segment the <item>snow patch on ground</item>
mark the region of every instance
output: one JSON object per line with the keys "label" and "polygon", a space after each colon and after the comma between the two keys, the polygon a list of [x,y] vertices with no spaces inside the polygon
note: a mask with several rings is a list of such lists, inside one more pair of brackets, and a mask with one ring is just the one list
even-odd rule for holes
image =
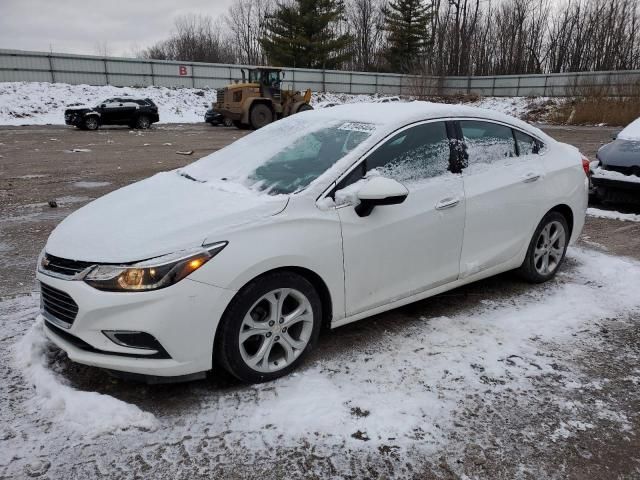
{"label": "snow patch on ground", "polygon": [[29,405],[30,412],[40,412],[52,415],[55,421],[60,422],[74,430],[95,435],[133,428],[152,430],[157,426],[153,415],[142,411],[138,407],[99,393],[79,391],[67,385],[66,381],[49,368],[48,353],[51,347],[44,334],[42,320],[40,316],[15,347],[15,364],[23,373],[26,382],[34,387],[35,393]]}
{"label": "snow patch on ground", "polygon": [[595,208],[588,208],[586,212],[588,216],[599,218],[612,219],[623,221],[640,222],[640,214],[623,213],[616,211],[612,211]]}
{"label": "snow patch on ground", "polygon": [[72,184],[75,187],[80,188],[84,188],[88,189],[104,187],[112,184],[110,183],[112,182],[100,181],[79,181]]}
{"label": "snow patch on ground", "polygon": [[[17,369],[34,388],[24,400],[12,399],[23,390],[0,385],[0,402],[10,401],[20,414],[6,422],[17,423],[26,436],[14,438],[11,450],[22,452],[18,459],[0,458],[0,473],[20,472],[34,455],[56,458],[58,475],[77,462],[74,451],[98,459],[103,473],[122,471],[122,459],[141,454],[150,469],[176,475],[184,465],[182,454],[197,462],[224,457],[226,463],[251,464],[254,458],[271,457],[278,448],[293,448],[316,455],[332,457],[333,477],[353,473],[349,458],[379,458],[380,452],[393,450],[398,457],[385,457],[385,462],[405,462],[418,466],[425,461],[437,462],[440,452],[461,451],[470,437],[482,442],[480,431],[457,424],[464,415],[470,398],[479,398],[488,405],[500,398],[522,399],[544,395],[545,401],[560,405],[560,417],[534,427],[540,449],[548,442],[556,444],[593,427],[598,420],[616,423],[624,431],[629,419],[606,403],[587,405],[566,402],[563,392],[603,388],[601,380],[581,377],[570,360],[586,342],[598,342],[590,330],[619,316],[631,319],[640,312],[640,263],[588,250],[570,249],[567,264],[555,281],[505,296],[489,294],[475,306],[445,315],[427,316],[428,307],[411,307],[423,312],[380,336],[367,336],[367,319],[357,325],[362,329],[337,330],[330,335],[355,335],[350,349],[323,354],[321,350],[298,372],[268,384],[212,389],[210,385],[181,387],[166,399],[160,394],[148,400],[157,421],[137,407],[101,394],[75,390],[66,383],[63,374],[74,375],[65,360],[48,358],[39,320],[17,344]],[[17,332],[36,316],[36,308],[28,303],[12,309],[0,301],[1,328]],[[539,393],[538,382],[545,377],[563,378],[561,391]],[[39,419],[51,417],[53,411],[56,419],[45,432],[38,428]],[[143,430],[118,431],[129,424]],[[52,440],[65,436],[64,446]],[[86,434],[96,438],[87,445]]]}

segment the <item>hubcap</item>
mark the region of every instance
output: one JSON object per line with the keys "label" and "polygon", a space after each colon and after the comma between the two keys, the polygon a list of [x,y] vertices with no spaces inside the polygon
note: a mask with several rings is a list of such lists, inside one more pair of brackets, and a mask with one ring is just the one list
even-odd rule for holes
{"label": "hubcap", "polygon": [[534,252],[534,265],[537,272],[542,275],[548,275],[557,269],[563,256],[566,243],[565,229],[559,221],[554,221],[547,224],[541,231],[537,240]]}
{"label": "hubcap", "polygon": [[288,366],[304,351],[310,339],[313,328],[313,312],[309,301],[305,295],[294,289],[282,288],[270,292],[262,296],[249,310],[244,318],[240,329],[239,340],[240,353],[247,366],[259,372],[271,372],[280,370]]}

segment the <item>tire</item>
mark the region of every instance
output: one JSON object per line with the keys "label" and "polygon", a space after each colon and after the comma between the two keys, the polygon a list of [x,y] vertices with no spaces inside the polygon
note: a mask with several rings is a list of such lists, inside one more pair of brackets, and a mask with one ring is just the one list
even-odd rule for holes
{"label": "tire", "polygon": [[148,116],[144,115],[140,115],[136,120],[136,128],[141,129],[146,129],[150,128],[151,124],[151,122]]}
{"label": "tire", "polygon": [[82,129],[90,130],[94,130],[98,129],[99,125],[99,123],[98,118],[94,115],[93,115],[84,119],[82,127],[85,127]]}
{"label": "tire", "polygon": [[234,126],[234,122],[230,119],[226,117],[225,117],[223,121],[223,126],[228,127],[232,127]]}
{"label": "tire", "polygon": [[524,262],[517,272],[525,280],[532,283],[543,283],[554,277],[563,262],[570,237],[570,232],[566,218],[558,212],[553,211],[546,214],[536,229],[529,245]]}
{"label": "tire", "polygon": [[313,110],[313,107],[310,105],[306,103],[303,104],[298,107],[298,108],[296,113],[300,113],[300,112]]}
{"label": "tire", "polygon": [[[284,376],[296,368],[315,345],[320,331],[322,315],[322,306],[318,294],[311,283],[302,276],[289,272],[276,272],[259,277],[242,288],[234,298],[224,314],[219,327],[214,348],[215,359],[233,376],[246,383],[256,383],[268,381]],[[299,311],[301,312],[287,320],[287,315]]]}
{"label": "tire", "polygon": [[252,107],[250,113],[250,121],[251,127],[255,130],[263,127],[267,125],[273,121],[273,114],[271,110],[266,104],[260,103]]}

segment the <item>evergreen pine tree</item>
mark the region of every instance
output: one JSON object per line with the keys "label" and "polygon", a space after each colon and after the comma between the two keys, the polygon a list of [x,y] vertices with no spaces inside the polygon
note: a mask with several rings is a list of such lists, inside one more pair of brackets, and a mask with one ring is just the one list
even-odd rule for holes
{"label": "evergreen pine tree", "polygon": [[322,68],[333,69],[339,67],[349,56],[348,49],[351,39],[349,35],[336,35],[335,26],[344,14],[344,5],[343,0],[296,0],[288,3],[278,3],[276,11],[267,18],[266,34],[260,41],[270,63],[274,65],[304,68]]}
{"label": "evergreen pine tree", "polygon": [[388,33],[388,46],[385,57],[391,70],[396,73],[410,73],[419,62],[426,46],[427,27],[433,14],[431,7],[422,0],[392,0],[384,10],[385,20],[385,28]]}

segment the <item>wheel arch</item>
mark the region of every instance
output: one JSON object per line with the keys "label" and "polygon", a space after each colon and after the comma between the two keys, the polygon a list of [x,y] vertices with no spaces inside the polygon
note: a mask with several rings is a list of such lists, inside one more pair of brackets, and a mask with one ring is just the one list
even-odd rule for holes
{"label": "wheel arch", "polygon": [[[331,294],[327,284],[321,276],[309,268],[297,266],[281,266],[263,272],[248,280],[236,293],[226,307],[222,315],[221,319],[224,317],[236,298],[237,294],[249,284],[267,275],[275,273],[288,272],[294,273],[304,278],[312,284],[321,299],[322,311],[321,328],[326,329],[330,328],[333,316],[333,307]],[[215,356],[215,349],[219,341],[219,333],[220,329],[216,327],[214,338],[214,358]]]}
{"label": "wheel arch", "polygon": [[569,238],[571,238],[573,232],[574,226],[574,215],[573,211],[569,205],[565,204],[558,204],[549,210],[545,215],[545,217],[548,213],[555,212],[560,213],[566,220],[569,227]]}

